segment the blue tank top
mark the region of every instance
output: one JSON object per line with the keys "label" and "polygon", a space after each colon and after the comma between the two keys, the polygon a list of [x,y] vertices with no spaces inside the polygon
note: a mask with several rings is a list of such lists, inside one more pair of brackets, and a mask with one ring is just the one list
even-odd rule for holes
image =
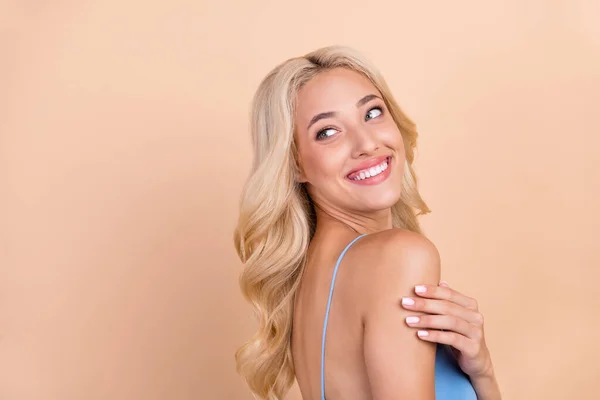
{"label": "blue tank top", "polygon": [[[459,367],[449,347],[445,345],[438,344],[436,353],[435,364],[435,388],[436,400],[477,400],[476,394],[468,377]],[[321,368],[320,372],[321,384],[321,400],[325,400],[325,375],[324,366],[326,337],[328,320],[337,272],[341,261],[346,252],[355,242],[367,234],[362,234],[351,241],[345,248],[340,255],[336,263],[333,273],[323,326],[321,357]]]}

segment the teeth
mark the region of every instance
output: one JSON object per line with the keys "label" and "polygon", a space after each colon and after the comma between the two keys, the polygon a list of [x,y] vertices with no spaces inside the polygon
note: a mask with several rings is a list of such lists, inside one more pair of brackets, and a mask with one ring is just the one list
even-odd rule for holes
{"label": "teeth", "polygon": [[381,164],[362,171],[358,175],[353,178],[353,180],[361,180],[369,178],[377,175],[383,172],[384,171],[388,168],[388,165],[387,160],[382,163]]}

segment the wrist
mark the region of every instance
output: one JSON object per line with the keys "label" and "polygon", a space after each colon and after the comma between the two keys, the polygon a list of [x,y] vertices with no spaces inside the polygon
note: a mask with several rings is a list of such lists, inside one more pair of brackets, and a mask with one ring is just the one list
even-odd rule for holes
{"label": "wrist", "polygon": [[494,367],[489,367],[486,372],[473,377],[471,377],[471,381],[477,395],[478,400],[501,400],[501,395],[500,391],[493,368]]}
{"label": "wrist", "polygon": [[482,381],[495,379],[495,372],[493,366],[493,365],[490,360],[488,364],[480,373],[470,376],[471,380],[482,380]]}

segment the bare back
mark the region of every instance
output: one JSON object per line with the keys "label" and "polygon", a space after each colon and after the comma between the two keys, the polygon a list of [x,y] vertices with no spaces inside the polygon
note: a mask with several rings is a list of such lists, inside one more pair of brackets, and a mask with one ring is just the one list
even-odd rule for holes
{"label": "bare back", "polygon": [[417,338],[414,331],[403,322],[407,315],[422,315],[399,307],[400,296],[409,295],[416,284],[434,284],[439,281],[440,269],[439,255],[434,245],[420,234],[395,228],[361,236],[357,241],[357,234],[344,232],[314,238],[309,249],[306,268],[296,297],[292,335],[292,348],[296,377],[304,400],[322,400],[326,396],[321,391],[321,349],[325,316],[334,269],[341,253],[346,251],[338,266],[328,317],[327,334],[325,341],[323,386],[328,400],[395,399],[434,399],[434,365],[436,345]]}
{"label": "bare back", "polygon": [[[367,237],[363,237],[350,247],[342,258],[336,275],[335,288],[328,317],[326,349],[325,353],[327,390],[328,396],[334,399],[362,400],[371,398],[363,351],[363,312],[360,301],[360,286],[364,282],[358,264],[366,262],[364,247],[370,245],[360,242],[367,241]],[[296,376],[304,400],[321,400],[321,385],[320,376],[323,327],[334,267],[344,248],[357,236],[350,233],[339,237],[322,240],[314,239],[309,250],[307,262],[302,280],[296,296],[292,338],[292,349]],[[356,251],[358,247],[363,247],[363,251]]]}

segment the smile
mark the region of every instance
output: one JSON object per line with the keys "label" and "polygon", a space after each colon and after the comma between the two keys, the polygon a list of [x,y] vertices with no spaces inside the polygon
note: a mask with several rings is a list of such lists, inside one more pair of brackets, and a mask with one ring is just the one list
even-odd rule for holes
{"label": "smile", "polygon": [[353,180],[358,181],[366,179],[377,176],[384,172],[388,168],[389,164],[390,158],[388,157],[381,163],[375,166],[355,172],[348,177],[349,179]]}
{"label": "smile", "polygon": [[385,158],[382,162],[372,167],[367,168],[356,171],[348,175],[347,179],[353,183],[361,185],[375,185],[380,183],[384,181],[389,177],[391,172],[391,168],[390,168],[392,159],[391,156]]}

